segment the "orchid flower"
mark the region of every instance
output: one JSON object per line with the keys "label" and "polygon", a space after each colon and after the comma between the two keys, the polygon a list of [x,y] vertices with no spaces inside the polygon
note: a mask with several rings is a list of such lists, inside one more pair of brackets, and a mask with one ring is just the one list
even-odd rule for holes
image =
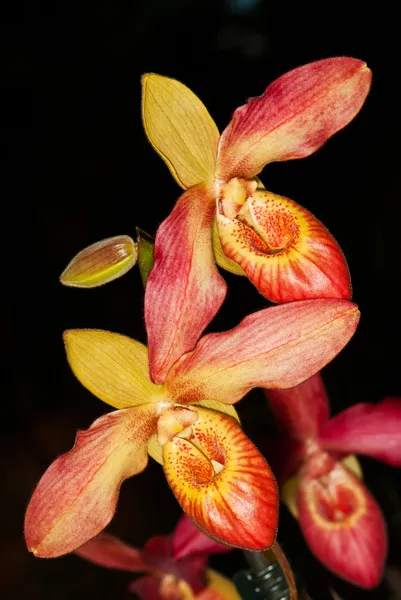
{"label": "orchid flower", "polygon": [[236,327],[228,332],[205,335],[197,344],[194,350],[180,357],[169,372],[162,386],[151,382],[147,349],[141,343],[124,336],[100,330],[69,330],[64,337],[68,361],[76,377],[95,395],[118,410],[98,418],[87,431],[79,432],[73,450],[59,457],[46,471],[33,494],[26,513],[25,534],[28,547],[38,557],[55,557],[72,551],[101,532],[113,517],[122,481],[140,472],[147,466],[147,452],[162,464],[168,482],[182,508],[201,529],[218,541],[234,546],[256,550],[266,549],[274,543],[278,516],[276,483],[270,468],[263,457],[238,425],[233,405],[254,387],[292,387],[319,370],[337,354],[354,334],[359,318],[358,308],[349,301],[337,299],[318,299],[292,303],[265,309],[248,316]]}
{"label": "orchid flower", "polygon": [[[291,200],[266,190],[256,177],[267,163],[306,157],[319,149],[329,138],[352,120],[363,105],[370,87],[371,73],[366,64],[353,58],[337,57],[311,63],[289,72],[272,83],[260,97],[251,99],[235,111],[232,120],[220,137],[217,127],[199,98],[179,81],[149,73],[142,77],[143,89],[142,114],[145,131],[151,144],[166,163],[177,183],[185,190],[171,214],[158,229],[155,247],[155,265],[149,278],[145,314],[149,337],[149,349],[152,360],[151,379],[160,384],[171,367],[182,354],[192,349],[203,330],[220,308],[226,293],[226,285],[214,263],[234,273],[246,275],[263,296],[276,303],[315,298],[351,298],[351,289],[347,264],[339,246],[323,225],[309,212]],[[183,326],[190,334],[182,342],[174,333]]]}
{"label": "orchid flower", "polygon": [[143,600],[203,600],[240,600],[235,588],[231,582],[220,574],[206,568],[209,554],[226,552],[232,548],[216,543],[198,529],[187,517],[183,515],[172,535],[151,537],[141,551],[129,546],[119,539],[107,533],[102,533],[78,548],[75,553],[87,560],[103,567],[126,571],[148,573],[132,582],[128,588]]}
{"label": "orchid flower", "polygon": [[321,377],[317,374],[290,390],[268,390],[266,394],[277,420],[281,436],[275,452],[282,453],[282,462],[275,472],[282,487],[282,497],[293,514],[298,518],[304,537],[315,556],[329,569],[342,578],[356,585],[368,588],[376,586],[381,578],[387,551],[387,538],[385,522],[381,511],[373,497],[360,480],[361,471],[353,452],[373,457],[395,466],[401,466],[401,399],[387,398],[377,404],[361,403],[355,405],[329,420],[329,404]]}

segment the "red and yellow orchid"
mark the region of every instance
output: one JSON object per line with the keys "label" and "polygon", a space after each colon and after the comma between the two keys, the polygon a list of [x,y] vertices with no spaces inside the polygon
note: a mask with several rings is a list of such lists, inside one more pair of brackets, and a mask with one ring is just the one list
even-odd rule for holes
{"label": "red and yellow orchid", "polygon": [[298,302],[265,309],[246,317],[236,328],[224,333],[206,335],[197,344],[194,350],[180,357],[170,370],[162,386],[151,382],[147,348],[140,343],[121,335],[99,330],[72,330],[65,333],[65,346],[70,366],[81,383],[102,400],[118,409],[97,419],[87,431],[78,433],[74,448],[57,459],[47,470],[35,490],[26,513],[25,532],[28,548],[38,557],[55,557],[72,551],[101,532],[113,517],[122,481],[146,468],[148,453],[162,464],[168,482],[182,508],[199,527],[218,541],[237,547],[260,550],[270,547],[275,539],[278,511],[275,479],[266,461],[239,427],[233,405],[254,387],[290,387],[296,385],[320,369],[338,353],[353,335],[359,319],[358,308],[349,301],[337,299],[318,299]]}
{"label": "red and yellow orchid", "polygon": [[103,532],[74,551],[83,558],[103,567],[137,573],[148,573],[142,577],[130,583],[129,590],[135,593],[142,600],[221,600],[240,600],[233,583],[220,574],[207,568],[208,555],[217,553],[228,552],[230,548],[217,543],[201,532],[187,517],[183,515],[172,535],[151,537],[147,542],[141,552],[109,534]]}
{"label": "red and yellow orchid", "polygon": [[[151,377],[157,383],[161,383],[171,367],[183,353],[192,350],[199,336],[221,306],[227,287],[214,263],[234,273],[246,275],[265,297],[276,303],[315,298],[351,298],[351,289],[347,265],[339,246],[323,225],[309,212],[291,200],[267,191],[256,177],[267,163],[305,157],[316,151],[334,134],[349,123],[359,111],[369,91],[371,74],[365,63],[352,58],[339,57],[317,61],[291,71],[273,82],[260,97],[251,99],[235,111],[231,121],[220,137],[217,127],[199,98],[179,81],[153,74],[144,74],[142,111],[144,127],[151,144],[166,163],[177,182],[185,190],[171,214],[158,229],[155,247],[155,264],[149,279],[145,310],[152,364]],[[175,334],[179,330],[188,332],[184,342]],[[192,310],[195,302],[199,310]]]}
{"label": "red and yellow orchid", "polygon": [[387,537],[384,519],[376,501],[360,480],[362,474],[358,461],[351,453],[365,454],[396,466],[401,466],[401,399],[388,398],[377,404],[362,403],[355,405],[329,420],[329,404],[321,377],[317,374],[293,389],[265,391],[276,417],[281,435],[279,443],[273,451],[280,459],[275,472],[281,485],[281,496],[291,511],[298,519],[305,538],[312,551],[325,566],[339,576],[358,586],[369,588],[377,585],[381,578],[387,551]]}

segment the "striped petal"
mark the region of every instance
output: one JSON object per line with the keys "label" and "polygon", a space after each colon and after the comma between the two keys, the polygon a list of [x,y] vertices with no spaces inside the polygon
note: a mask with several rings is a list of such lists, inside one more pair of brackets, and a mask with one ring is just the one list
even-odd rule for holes
{"label": "striped petal", "polygon": [[148,338],[151,377],[157,383],[162,383],[171,367],[183,353],[192,350],[202,332],[218,311],[226,295],[226,285],[215,266],[212,248],[212,225],[215,211],[212,191],[205,185],[198,185],[182,195],[171,214],[158,229],[155,246],[155,262],[147,283],[145,297],[145,316]]}
{"label": "striped petal", "polygon": [[278,499],[276,483],[270,468],[263,457],[242,431],[234,419],[205,409],[196,408],[200,419],[192,426],[192,436],[188,439],[177,437],[163,447],[164,469],[167,480],[183,510],[203,531],[220,542],[237,547],[258,550],[269,548],[274,542],[277,527],[278,511]]}
{"label": "striped petal", "polygon": [[300,475],[300,482],[297,499],[300,525],[306,540],[312,551],[323,564],[337,575],[356,585],[367,588],[375,587],[380,581],[387,551],[387,539],[386,528],[382,514],[374,499],[363,484],[339,463],[323,453],[317,453],[305,466]]}
{"label": "striped petal", "polygon": [[25,517],[25,535],[28,548],[38,557],[55,557],[71,552],[101,532],[111,520],[114,514],[121,484],[125,479],[142,471],[147,465],[147,440],[156,427],[157,416],[154,403],[110,413],[96,420],[88,430],[78,433],[74,448],[69,452],[59,457],[47,470],[40,481],[30,501]]}
{"label": "striped petal", "polygon": [[287,73],[272,83],[260,97],[250,99],[247,104],[236,110],[230,123],[221,136],[217,166],[217,178],[227,181],[235,176],[250,179],[259,173],[267,163],[306,157],[323,145],[330,137],[349,123],[357,114],[365,101],[371,83],[371,73],[364,62],[349,57],[337,57],[322,60],[302,66]]}
{"label": "striped petal", "polygon": [[352,452],[370,456],[394,466],[401,466],[401,399],[388,397],[377,404],[361,403],[343,411],[328,422],[321,432],[318,440],[322,447],[330,451],[338,451],[344,453]]}
{"label": "striped petal", "polygon": [[325,227],[308,211],[289,199],[266,191],[257,190],[247,200],[235,218],[231,218],[218,209],[217,223],[221,244],[225,255],[239,265],[261,294],[272,302],[281,303],[314,298],[338,298],[349,299],[351,295],[351,287],[349,273],[346,261],[340,247]]}
{"label": "striped petal", "polygon": [[134,340],[124,336],[101,330],[83,330],[70,330],[64,333],[64,340],[68,361],[74,373],[81,383],[100,399],[116,408],[125,408],[153,401],[157,401],[160,388],[151,382],[149,376],[148,352],[145,346]]}
{"label": "striped petal", "polygon": [[173,79],[154,74],[145,74],[142,78],[142,117],[146,134],[153,147],[165,162],[178,184],[185,189],[212,178],[214,172],[219,134],[217,127],[203,104],[191,90],[181,83]]}
{"label": "striped petal", "polygon": [[205,398],[210,398],[231,404],[237,402],[253,387],[280,388],[293,387],[311,376],[332,360],[351,338],[359,322],[359,312],[355,304],[342,300],[318,299],[291,303],[265,309],[248,316],[235,328],[228,332],[204,336],[198,343],[194,351],[186,355],[172,368],[164,385],[165,392],[173,402],[186,403],[196,403]]}

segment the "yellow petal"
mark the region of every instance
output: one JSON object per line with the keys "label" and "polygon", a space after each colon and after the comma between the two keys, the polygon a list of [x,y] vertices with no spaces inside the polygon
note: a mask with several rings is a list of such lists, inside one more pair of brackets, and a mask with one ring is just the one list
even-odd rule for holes
{"label": "yellow petal", "polygon": [[183,84],[173,79],[154,74],[145,74],[142,78],[143,95],[142,100],[142,115],[145,131],[151,144],[167,165],[178,184],[185,189],[212,178],[214,173],[219,135],[217,127],[203,104],[197,96]]}
{"label": "yellow petal", "polygon": [[229,416],[234,418],[240,424],[240,420],[236,410],[233,405],[231,405],[214,400],[204,400],[197,402],[195,406],[202,406],[210,409],[216,411],[221,412]]}
{"label": "yellow petal", "polygon": [[244,276],[246,275],[245,271],[234,261],[227,257],[224,252],[221,244],[220,237],[218,232],[216,220],[214,220],[213,225],[213,250],[215,259],[218,266],[234,274]]}
{"label": "yellow petal", "polygon": [[159,400],[158,394],[160,387],[152,383],[149,378],[148,355],[146,347],[136,341],[124,336],[101,330],[83,330],[70,330],[64,333],[65,346],[69,363],[74,373],[81,383],[100,399],[117,408],[125,408]]}
{"label": "yellow petal", "polygon": [[241,599],[232,581],[225,577],[221,574],[211,569],[207,569],[205,575],[206,577],[207,587],[196,596],[196,600],[241,600]]}
{"label": "yellow petal", "polygon": [[[280,492],[281,500],[287,507],[294,518],[298,519],[297,493],[299,482],[299,476],[294,476],[286,481],[281,487]],[[361,480],[363,479],[363,473],[359,462],[355,455],[350,455],[341,460],[342,465],[353,473],[357,477]]]}
{"label": "yellow petal", "polygon": [[66,286],[84,288],[92,288],[101,286],[122,276],[134,266],[137,259],[137,247],[134,241],[128,236],[124,235],[120,235],[102,240],[89,246],[77,254],[70,262],[62,274],[60,278],[61,283]]}

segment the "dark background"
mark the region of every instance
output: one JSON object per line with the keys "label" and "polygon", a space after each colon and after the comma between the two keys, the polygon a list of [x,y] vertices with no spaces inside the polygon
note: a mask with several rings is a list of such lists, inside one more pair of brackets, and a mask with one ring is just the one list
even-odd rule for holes
{"label": "dark background", "polygon": [[[351,343],[324,372],[334,412],[358,401],[376,401],[388,394],[401,396],[399,371],[400,307],[401,300],[399,120],[399,36],[397,10],[386,0],[370,6],[359,1],[314,4],[281,0],[134,0],[130,3],[99,0],[96,5],[29,1],[8,4],[0,18],[3,103],[0,119],[2,144],[5,150],[2,203],[2,259],[1,362],[4,369],[2,392],[1,493],[0,589],[4,598],[124,598],[129,575],[102,570],[72,556],[54,560],[37,560],[27,553],[23,539],[23,514],[32,490],[51,460],[72,446],[77,428],[85,428],[108,408],[88,393],[71,375],[64,356],[60,333],[68,327],[106,328],[145,341],[142,286],[137,269],[105,288],[87,291],[62,288],[57,277],[75,253],[96,240],[123,233],[133,235],[137,224],[153,235],[159,223],[167,216],[180,192],[168,171],[145,138],[140,119],[140,74],[151,71],[181,79],[203,100],[222,131],[235,108],[252,96],[259,95],[274,78],[301,64],[329,56],[346,55],[364,59],[373,70],[373,88],[358,118],[309,159],[269,165],[261,176],[268,189],[296,200],[317,215],[337,238],[348,259],[354,285],[354,298],[362,310],[361,324]],[[140,548],[150,535],[172,531],[180,511],[158,464],[151,461],[145,472],[125,483],[111,531]],[[344,598],[389,598],[386,585],[371,593],[360,592],[329,577],[307,553],[297,528],[283,509],[279,538],[313,586],[320,586],[313,599],[323,598],[326,586],[335,582]],[[400,565],[400,512],[398,472],[366,458],[363,463],[366,481],[380,501],[389,520],[391,544],[390,565]],[[209,329],[217,331],[234,326],[245,314],[267,305],[247,280],[228,275],[229,293],[223,310]],[[258,444],[266,434],[263,398],[254,392],[238,406],[246,430]],[[242,565],[240,552],[213,560],[214,566],[229,574]]]}

